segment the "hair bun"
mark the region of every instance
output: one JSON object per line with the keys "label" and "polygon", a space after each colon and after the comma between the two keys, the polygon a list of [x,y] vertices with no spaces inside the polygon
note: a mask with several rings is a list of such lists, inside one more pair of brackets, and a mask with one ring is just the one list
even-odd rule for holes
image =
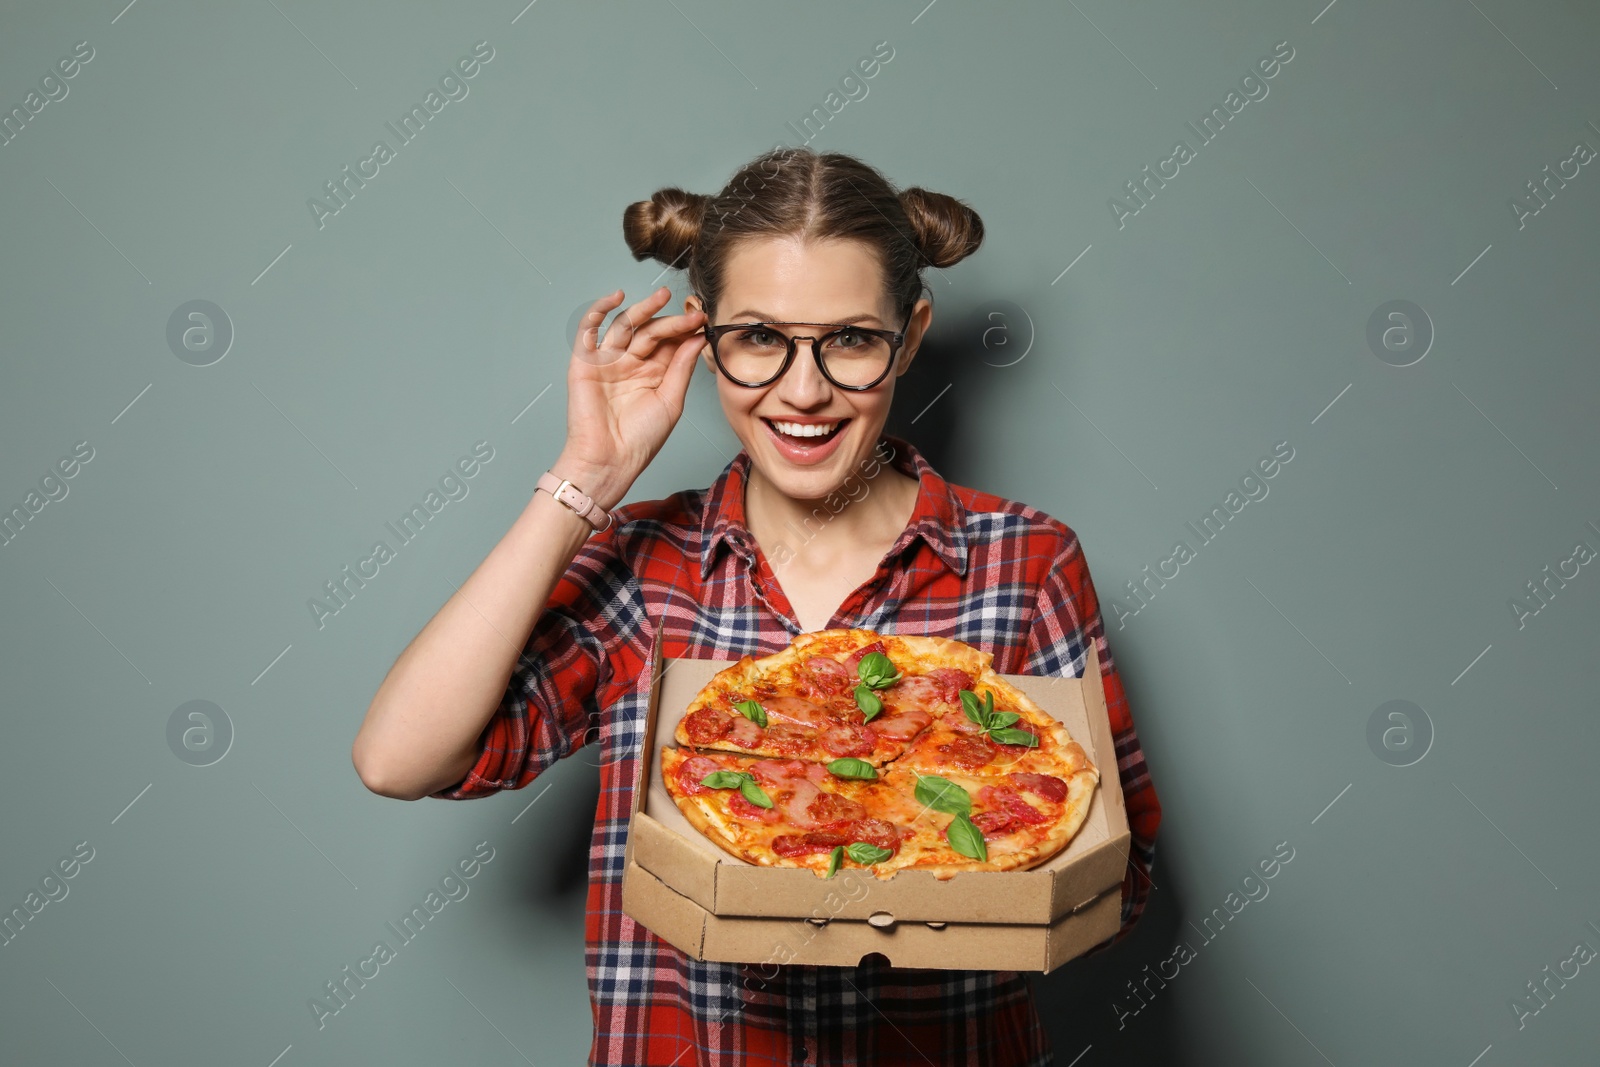
{"label": "hair bun", "polygon": [[636,260],[653,258],[670,267],[687,269],[690,254],[699,238],[703,215],[710,198],[703,194],[690,193],[674,186],[656,191],[649,200],[634,202],[625,209],[623,222],[624,238]]}
{"label": "hair bun", "polygon": [[900,203],[914,231],[919,248],[931,267],[941,268],[953,265],[976,251],[983,239],[984,227],[977,213],[957,198],[919,187],[909,187],[899,194]]}

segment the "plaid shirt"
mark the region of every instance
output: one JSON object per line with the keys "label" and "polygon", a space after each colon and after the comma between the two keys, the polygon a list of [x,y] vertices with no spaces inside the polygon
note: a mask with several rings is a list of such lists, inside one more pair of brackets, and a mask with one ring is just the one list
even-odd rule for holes
{"label": "plaid shirt", "polygon": [[[778,652],[802,629],[744,519],[743,499],[751,458],[742,450],[708,488],[620,506],[612,527],[586,541],[557,585],[511,675],[503,701],[484,730],[482,755],[461,783],[431,795],[462,800],[526,786],[554,761],[598,740],[602,784],[590,854],[585,956],[595,1029],[590,1063],[714,1067],[737,1064],[890,1064],[1034,1065],[1051,1062],[1029,975],[1018,972],[892,968],[878,954],[856,967],[698,962],[636,923],[620,907],[624,849],[649,685],[647,668],[653,640],[663,638],[663,657],[734,659]],[[1160,808],[1134,728],[1081,547],[1070,527],[1030,506],[946,482],[907,441],[883,434],[875,455],[920,481],[912,518],[869,581],[850,594],[826,626],[954,637],[991,653],[999,673],[1077,677],[1085,665],[1088,641],[1096,643],[1132,839],[1123,885],[1122,928],[1104,947],[1125,936],[1144,908]]]}

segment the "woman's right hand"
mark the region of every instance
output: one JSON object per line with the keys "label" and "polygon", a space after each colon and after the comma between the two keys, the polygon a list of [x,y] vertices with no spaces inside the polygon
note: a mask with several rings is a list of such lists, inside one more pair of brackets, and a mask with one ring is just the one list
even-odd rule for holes
{"label": "woman's right hand", "polygon": [[616,505],[664,444],[682,412],[689,382],[705,341],[701,328],[705,320],[702,311],[652,318],[672,296],[665,285],[619,314],[597,344],[598,327],[608,312],[620,304],[624,295],[620,289],[594,302],[580,324],[568,372],[568,422],[566,444],[552,471],[570,480],[607,510]]}

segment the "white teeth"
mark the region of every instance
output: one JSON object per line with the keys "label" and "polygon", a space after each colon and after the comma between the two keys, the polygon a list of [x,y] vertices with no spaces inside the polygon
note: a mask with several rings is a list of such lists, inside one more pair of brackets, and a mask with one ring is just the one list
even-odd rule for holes
{"label": "white teeth", "polygon": [[778,431],[786,435],[800,437],[812,437],[825,436],[840,424],[836,422],[820,424],[804,424],[769,420]]}

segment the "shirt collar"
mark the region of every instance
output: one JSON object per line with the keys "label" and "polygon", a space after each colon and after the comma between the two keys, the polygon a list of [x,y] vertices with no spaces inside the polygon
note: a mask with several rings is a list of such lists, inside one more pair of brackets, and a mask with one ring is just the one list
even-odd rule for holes
{"label": "shirt collar", "polygon": [[[920,537],[957,576],[966,574],[967,564],[966,510],[948,482],[939,475],[915,447],[901,437],[881,433],[878,444],[863,468],[870,471],[872,463],[883,461],[919,481],[919,489],[915,507],[905,530],[890,548],[889,555],[898,555]],[[742,449],[707,490],[702,509],[700,574],[704,581],[715,565],[718,549],[724,542],[745,559],[754,559],[755,542],[745,522],[744,496],[752,458]]]}

